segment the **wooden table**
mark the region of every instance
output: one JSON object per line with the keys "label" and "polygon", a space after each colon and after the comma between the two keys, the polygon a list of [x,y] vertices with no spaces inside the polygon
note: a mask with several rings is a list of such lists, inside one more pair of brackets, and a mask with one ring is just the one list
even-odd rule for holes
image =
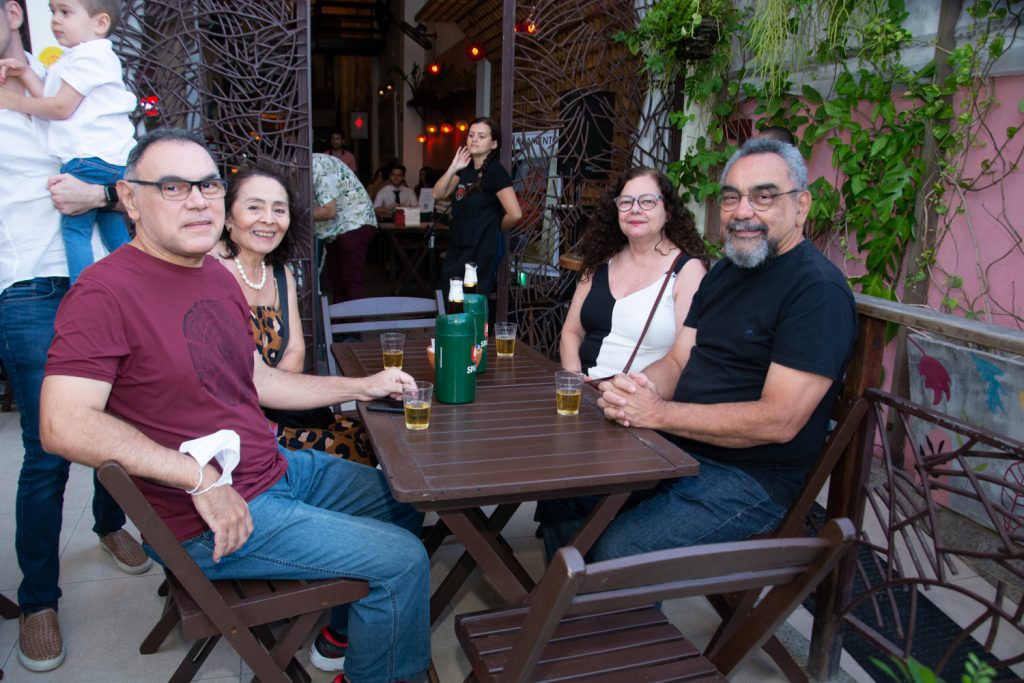
{"label": "wooden table", "polygon": [[[434,222],[412,225],[399,226],[392,222],[378,222],[378,229],[391,249],[397,256],[402,266],[402,272],[397,279],[393,292],[397,295],[405,283],[411,278],[426,292],[433,294],[436,264],[436,242],[438,234],[447,234],[448,226]],[[430,282],[425,281],[419,272],[419,267],[424,259],[428,259]],[[403,242],[400,238],[404,236],[413,236],[418,238],[417,243]]]}
{"label": "wooden table", "polygon": [[[571,543],[586,554],[634,491],[653,488],[660,480],[698,474],[697,461],[653,431],[624,428],[605,419],[597,404],[598,392],[586,386],[579,416],[558,416],[555,411],[553,373],[559,366],[520,342],[512,360],[489,355],[487,373],[478,378],[475,402],[463,405],[448,405],[434,401],[428,431],[407,431],[402,414],[367,411],[364,402],[358,407],[394,497],[422,511],[434,511],[467,550],[431,598],[431,622],[435,622],[477,562],[508,605],[522,603],[535,584],[501,536],[502,529],[522,502],[585,495],[605,495]],[[378,343],[334,344],[332,349],[344,374],[354,376],[377,372],[383,367]],[[405,368],[417,379],[434,379],[425,360],[425,352],[407,344]],[[489,518],[480,508],[497,506]]]}

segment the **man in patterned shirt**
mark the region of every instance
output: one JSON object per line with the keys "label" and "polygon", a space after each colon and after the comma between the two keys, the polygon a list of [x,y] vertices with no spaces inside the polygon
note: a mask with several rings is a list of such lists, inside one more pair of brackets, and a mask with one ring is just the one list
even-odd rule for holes
{"label": "man in patterned shirt", "polygon": [[329,243],[327,258],[332,303],[367,297],[365,276],[366,256],[378,225],[372,201],[356,175],[343,163],[330,155],[313,153],[312,170],[315,207],[313,211],[314,227],[318,237]]}

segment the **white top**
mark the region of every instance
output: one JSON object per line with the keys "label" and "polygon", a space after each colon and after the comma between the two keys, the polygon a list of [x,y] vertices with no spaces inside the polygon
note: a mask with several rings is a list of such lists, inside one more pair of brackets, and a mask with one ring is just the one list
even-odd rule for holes
{"label": "white top", "polygon": [[[0,166],[0,177],[17,182],[0,182],[0,292],[14,283],[38,277],[68,277],[68,272],[58,213],[54,208],[47,190],[47,179],[58,172],[58,160],[46,153],[44,135],[31,117],[11,110],[0,109]],[[41,74],[44,68],[30,55],[26,54],[31,68]]]}
{"label": "white top", "polygon": [[[397,188],[389,183],[377,192],[374,201],[374,207],[390,208],[396,205],[414,207],[418,207],[418,200],[414,191],[405,184]],[[399,193],[399,201],[395,202],[395,193],[396,189]]]}
{"label": "white top", "polygon": [[[616,374],[622,371],[636,345],[637,338],[647,320],[656,297],[664,281],[664,277],[660,277],[647,287],[613,302],[611,332],[602,342],[594,365],[588,372],[589,376],[596,379]],[[677,275],[673,274],[658,305],[656,312],[630,369],[639,371],[665,356],[675,341],[676,335],[675,306],[673,293]]]}
{"label": "white top", "polygon": [[134,136],[135,130],[128,116],[137,107],[138,101],[135,95],[126,89],[122,76],[121,64],[108,39],[97,39],[82,43],[66,51],[51,68],[44,82],[44,96],[51,97],[57,94],[63,81],[84,97],[76,109],[67,120],[46,122],[48,151],[64,164],[72,159],[97,157],[110,164],[124,166],[129,153],[135,144]]}

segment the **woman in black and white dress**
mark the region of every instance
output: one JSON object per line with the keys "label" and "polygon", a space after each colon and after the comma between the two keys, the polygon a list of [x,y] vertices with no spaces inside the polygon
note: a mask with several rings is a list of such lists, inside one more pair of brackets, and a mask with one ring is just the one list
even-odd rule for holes
{"label": "woman in black and white dress", "polygon": [[561,364],[567,369],[582,372],[594,380],[622,372],[635,347],[668,271],[675,270],[630,369],[641,370],[666,354],[680,331],[694,294],[709,265],[707,252],[701,238],[696,231],[692,215],[679,201],[677,193],[665,175],[651,168],[637,168],[630,171],[603,197],[579,247],[582,262],[580,278],[561,333],[560,346]]}

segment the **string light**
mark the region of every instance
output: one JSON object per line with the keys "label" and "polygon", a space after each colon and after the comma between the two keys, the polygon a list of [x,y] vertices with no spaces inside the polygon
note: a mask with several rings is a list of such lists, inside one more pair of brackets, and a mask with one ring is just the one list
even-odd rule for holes
{"label": "string light", "polygon": [[428,73],[435,76],[440,74],[442,70],[441,64],[435,62],[428,64],[427,69]]}
{"label": "string light", "polygon": [[441,125],[440,129],[441,133],[446,134],[451,134],[453,131],[453,125],[445,123]]}
{"label": "string light", "polygon": [[483,46],[478,43],[469,43],[466,48],[466,53],[469,58],[474,61],[477,61],[481,59],[486,55]]}

